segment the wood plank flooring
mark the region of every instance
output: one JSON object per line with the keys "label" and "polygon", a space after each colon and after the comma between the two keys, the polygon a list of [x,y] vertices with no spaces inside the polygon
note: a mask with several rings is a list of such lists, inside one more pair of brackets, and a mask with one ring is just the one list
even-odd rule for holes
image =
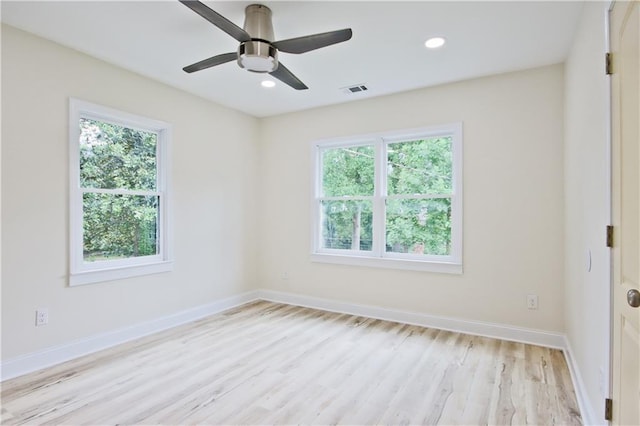
{"label": "wood plank flooring", "polygon": [[559,350],[349,315],[260,301],[2,383],[1,399],[3,424],[409,424],[478,424],[582,424],[564,355]]}

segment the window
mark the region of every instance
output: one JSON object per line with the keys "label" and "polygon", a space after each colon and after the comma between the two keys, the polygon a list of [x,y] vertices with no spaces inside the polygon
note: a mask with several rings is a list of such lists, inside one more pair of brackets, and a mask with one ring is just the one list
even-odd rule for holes
{"label": "window", "polygon": [[312,257],[314,261],[454,273],[462,273],[462,125],[460,123],[438,127],[318,142],[314,143],[314,176],[315,188],[313,202],[313,246]]}
{"label": "window", "polygon": [[70,285],[77,285],[167,271],[171,269],[169,230],[169,213],[167,152],[170,134],[170,124],[137,116],[71,98],[70,103]]}

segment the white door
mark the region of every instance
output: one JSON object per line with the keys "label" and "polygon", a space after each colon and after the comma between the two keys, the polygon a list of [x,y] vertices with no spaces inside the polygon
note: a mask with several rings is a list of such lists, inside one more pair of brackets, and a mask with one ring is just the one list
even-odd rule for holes
{"label": "white door", "polygon": [[640,1],[620,1],[615,3],[611,15],[612,85],[612,180],[614,236],[613,257],[613,344],[612,357],[613,379],[612,388],[613,410],[613,425],[640,425],[640,307],[640,247]]}

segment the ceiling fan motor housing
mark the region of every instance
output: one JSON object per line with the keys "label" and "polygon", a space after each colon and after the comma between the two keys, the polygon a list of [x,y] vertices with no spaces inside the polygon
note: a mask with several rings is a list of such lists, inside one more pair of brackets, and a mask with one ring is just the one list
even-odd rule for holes
{"label": "ceiling fan motor housing", "polygon": [[239,66],[253,72],[266,73],[274,71],[278,66],[277,53],[277,49],[270,44],[274,39],[274,35],[272,23],[272,14],[270,9],[264,5],[254,4],[248,6],[245,11],[245,16],[244,29],[252,38],[250,41],[242,42],[238,49],[238,62]]}

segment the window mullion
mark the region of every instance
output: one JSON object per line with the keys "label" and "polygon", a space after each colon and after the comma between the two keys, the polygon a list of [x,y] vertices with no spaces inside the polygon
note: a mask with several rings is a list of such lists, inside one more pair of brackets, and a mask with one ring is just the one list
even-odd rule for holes
{"label": "window mullion", "polygon": [[450,194],[395,194],[385,197],[391,199],[405,200],[416,199],[452,199],[454,195]]}
{"label": "window mullion", "polygon": [[382,257],[384,253],[385,241],[385,207],[386,185],[386,146],[382,138],[378,138],[375,145],[375,186],[373,206],[373,240],[372,249],[374,257]]}
{"label": "window mullion", "polygon": [[333,196],[331,197],[317,197],[317,200],[322,201],[347,201],[354,200],[358,201],[363,200],[372,200],[375,198],[372,196]]}
{"label": "window mullion", "polygon": [[146,196],[161,196],[163,192],[159,191],[133,190],[123,189],[116,189],[94,188],[81,188],[80,190],[83,194],[86,193],[109,194],[118,195],[123,195]]}

